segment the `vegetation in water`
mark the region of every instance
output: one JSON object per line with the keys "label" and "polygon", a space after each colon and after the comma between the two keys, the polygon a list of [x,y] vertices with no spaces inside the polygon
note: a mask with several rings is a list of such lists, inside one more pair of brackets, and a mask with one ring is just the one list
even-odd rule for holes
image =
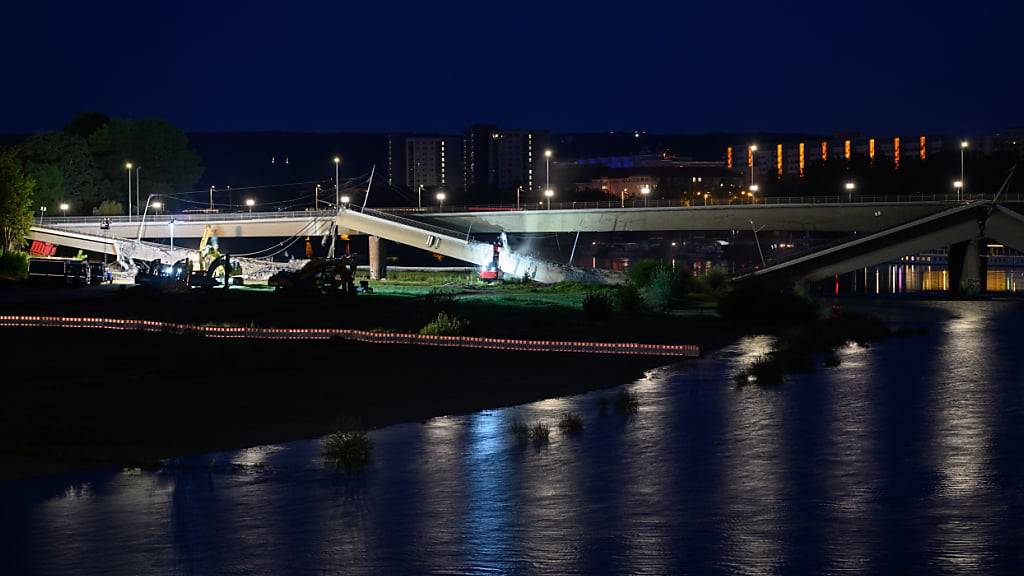
{"label": "vegetation in water", "polygon": [[584,426],[582,418],[579,414],[570,411],[562,414],[559,420],[558,425],[559,429],[565,433],[572,434],[582,432]]}
{"label": "vegetation in water", "polygon": [[372,461],[373,443],[365,431],[343,429],[333,433],[326,438],[323,446],[322,453],[325,459],[339,467],[348,470],[360,469],[368,465]]}
{"label": "vegetation in water", "polygon": [[638,413],[640,404],[638,395],[633,391],[622,389],[617,394],[615,398],[615,407],[617,412],[626,415],[634,415]]}

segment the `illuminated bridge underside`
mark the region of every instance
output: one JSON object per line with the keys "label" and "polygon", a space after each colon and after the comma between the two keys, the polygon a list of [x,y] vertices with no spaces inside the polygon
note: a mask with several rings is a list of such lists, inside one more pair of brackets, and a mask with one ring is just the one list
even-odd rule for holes
{"label": "illuminated bridge underside", "polygon": [[914,203],[740,205],[695,207],[671,207],[620,209],[548,210],[423,214],[418,216],[422,221],[484,233],[491,232],[522,233],[585,232],[705,231],[750,230],[752,220],[758,228],[775,231],[826,232],[876,232],[943,211],[949,207],[949,203],[937,202]]}
{"label": "illuminated bridge underside", "polygon": [[[492,244],[475,241],[466,237],[456,236],[456,232],[423,225],[411,220],[369,210],[361,211],[343,209],[338,212],[337,221],[339,229],[348,229],[439,254],[479,266],[492,262],[493,250]],[[507,247],[500,252],[499,265],[503,273],[515,277],[527,276],[539,282],[554,283],[569,280],[608,283],[615,283],[620,277],[596,271],[567,267],[512,252]]]}
{"label": "illuminated bridge underside", "polygon": [[802,281],[815,281],[895,260],[902,257],[940,247],[949,246],[982,238],[990,238],[1017,250],[1024,250],[1024,216],[999,205],[993,209],[986,203],[973,203],[958,207],[855,240],[759,270],[751,276]]}
{"label": "illuminated bridge underside", "polygon": [[[199,238],[203,236],[206,226],[210,226],[214,235],[220,238],[252,238],[291,237],[299,234],[314,236],[330,234],[333,214],[317,216],[299,216],[284,218],[260,218],[257,214],[251,218],[224,220],[175,220],[173,235],[176,239]],[[152,219],[143,224],[136,222],[112,222],[109,231],[112,236],[124,238],[167,239],[172,236],[168,218],[163,216],[158,219]],[[61,223],[54,226],[89,234],[99,231],[99,220],[79,223]]]}

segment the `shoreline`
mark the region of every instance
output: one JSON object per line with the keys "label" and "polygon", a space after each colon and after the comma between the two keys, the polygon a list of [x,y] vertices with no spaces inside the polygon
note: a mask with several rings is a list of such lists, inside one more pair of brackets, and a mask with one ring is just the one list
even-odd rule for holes
{"label": "shoreline", "polygon": [[[340,423],[356,419],[366,429],[509,406],[629,384],[653,368],[693,361],[662,357],[455,349],[335,341],[254,343],[151,334],[124,334],[84,330],[69,332],[43,328],[29,328],[6,331],[16,342],[10,350],[19,360],[0,427],[0,482],[107,467],[153,467],[168,458],[321,437],[337,429]],[[47,363],[44,349],[54,346],[104,358],[71,371],[58,363]],[[704,334],[700,347],[706,354],[732,342],[741,335],[730,329]],[[123,358],[125,377],[110,381],[105,365]],[[179,362],[192,350],[196,353],[184,365]]]}

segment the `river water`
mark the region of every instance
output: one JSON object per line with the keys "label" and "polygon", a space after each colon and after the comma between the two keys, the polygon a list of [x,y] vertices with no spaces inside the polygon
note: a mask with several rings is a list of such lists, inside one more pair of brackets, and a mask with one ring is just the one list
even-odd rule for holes
{"label": "river water", "polygon": [[[927,335],[890,339],[869,348],[845,347],[839,368],[822,368],[773,388],[735,387],[731,374],[771,345],[766,337],[749,337],[700,361],[657,369],[626,387],[639,394],[640,412],[631,418],[599,407],[608,390],[505,409],[393,426],[372,432],[376,460],[366,472],[346,475],[323,464],[317,440],[180,459],[159,471],[102,471],[6,484],[2,490],[3,573],[164,574],[402,573],[513,574],[842,574],[1020,574],[1024,569],[1024,406],[1023,301],[889,302],[880,310],[892,322],[927,326]],[[552,423],[549,445],[518,445],[506,428],[515,420]],[[554,424],[566,409],[580,413],[586,429],[575,437],[561,433]]]}

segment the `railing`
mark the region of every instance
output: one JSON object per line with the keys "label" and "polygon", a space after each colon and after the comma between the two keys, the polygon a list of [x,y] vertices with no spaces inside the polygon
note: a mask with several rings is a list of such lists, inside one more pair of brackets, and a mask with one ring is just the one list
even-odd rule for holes
{"label": "railing", "polygon": [[[992,194],[974,194],[958,196],[954,194],[910,194],[869,196],[861,195],[774,197],[760,197],[730,200],[676,200],[574,201],[555,202],[540,204],[495,204],[459,206],[449,205],[418,208],[404,207],[387,207],[375,209],[374,213],[401,214],[475,213],[560,210],[627,209],[653,209],[676,208],[715,209],[744,206],[749,207],[763,207],[785,205],[833,205],[837,207],[853,205],[874,204],[964,203],[973,201],[994,199]],[[333,210],[307,210],[303,211],[245,211],[241,212],[149,214],[145,219],[146,225],[175,223],[232,222],[242,221],[332,217],[337,213]],[[34,219],[36,224],[98,224],[106,220],[116,224],[140,224],[143,217],[138,215],[125,216],[54,216]],[[1003,202],[1024,202],[1024,194],[1005,194],[999,198]],[[358,206],[352,205],[348,209],[359,210]]]}
{"label": "railing", "polygon": [[692,345],[581,341],[536,340],[462,336],[435,336],[397,332],[380,332],[339,328],[284,328],[207,326],[145,320],[86,317],[35,316],[0,316],[0,327],[23,328],[48,328],[83,329],[165,333],[215,338],[259,340],[327,340],[333,338],[376,344],[392,344],[539,352],[556,352],[699,357],[699,347]]}
{"label": "railing", "polygon": [[369,216],[375,217],[411,227],[432,232],[445,236],[468,239],[469,232],[447,228],[433,224],[400,216],[396,214],[374,209],[364,208],[351,205],[348,209],[354,212],[359,212]]}

